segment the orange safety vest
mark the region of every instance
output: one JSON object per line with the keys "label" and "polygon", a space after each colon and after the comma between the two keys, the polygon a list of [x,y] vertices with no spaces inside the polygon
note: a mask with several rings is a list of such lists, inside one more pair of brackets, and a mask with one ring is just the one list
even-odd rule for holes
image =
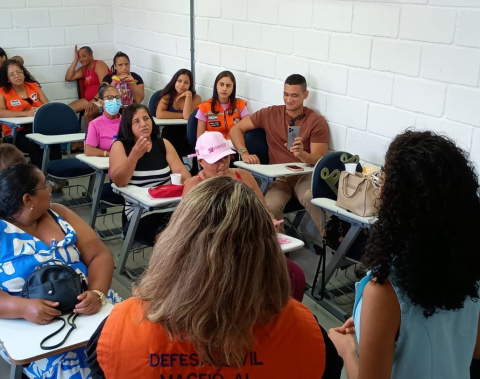
{"label": "orange safety vest", "polygon": [[[32,100],[33,104],[32,105],[18,95],[12,87],[7,93],[4,88],[5,87],[0,87],[0,93],[5,99],[6,110],[16,111],[19,112],[29,110],[33,107],[38,107],[43,104],[40,99],[39,94],[39,88],[37,83],[24,82],[27,92],[27,96]],[[2,129],[4,137],[11,135],[11,128],[5,125],[2,125]],[[20,127],[16,130],[22,130]]]}
{"label": "orange safety vest", "polygon": [[306,379],[321,378],[325,368],[326,354],[324,341],[320,328],[311,312],[302,304],[291,298],[280,314],[276,316],[264,327],[258,327],[255,331],[256,343],[250,353],[246,354],[244,366],[240,369],[227,367],[219,368],[202,363],[192,343],[188,342],[180,342],[175,338],[172,342],[161,324],[151,322],[143,318],[143,304],[136,298],[131,298],[116,305],[106,321],[97,344],[97,360],[104,373],[106,378],[179,379],[263,379],[267,378],[286,379],[299,378]]}
{"label": "orange safety vest", "polygon": [[227,109],[224,111],[221,105],[217,102],[215,105],[215,110],[217,113],[212,112],[211,106],[212,98],[198,105],[198,108],[204,115],[207,119],[206,124],[206,131],[217,131],[222,133],[226,139],[230,139],[229,132],[233,127],[236,124],[241,120],[241,113],[246,106],[246,101],[240,99],[236,99],[235,104],[235,108],[231,114],[228,110],[230,109],[230,102]]}

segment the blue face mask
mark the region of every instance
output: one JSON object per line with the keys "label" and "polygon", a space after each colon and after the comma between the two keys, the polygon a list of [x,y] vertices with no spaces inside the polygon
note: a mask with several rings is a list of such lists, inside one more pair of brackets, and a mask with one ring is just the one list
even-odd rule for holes
{"label": "blue face mask", "polygon": [[104,107],[107,112],[111,115],[117,115],[122,105],[121,101],[116,99],[111,99],[113,100],[104,100]]}

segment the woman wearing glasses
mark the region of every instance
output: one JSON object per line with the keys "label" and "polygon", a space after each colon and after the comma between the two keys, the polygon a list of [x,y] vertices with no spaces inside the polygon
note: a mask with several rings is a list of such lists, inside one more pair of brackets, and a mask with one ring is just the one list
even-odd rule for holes
{"label": "woman wearing glasses", "polygon": [[[356,298],[353,315],[342,327],[330,330],[329,335],[345,362],[348,378],[418,378],[431,379],[469,378],[472,358],[480,358],[479,300],[480,256],[478,249],[478,232],[480,224],[479,182],[473,163],[468,160],[467,154],[448,139],[430,132],[408,131],[396,137],[388,149],[382,174],[379,181],[381,202],[377,221],[372,228],[372,233],[362,261],[370,271],[356,286]],[[359,343],[357,356],[354,332]]]}
{"label": "woman wearing glasses", "polygon": [[[61,263],[71,266],[75,271],[83,273],[88,281],[88,290],[78,296],[79,302],[73,311],[79,314],[88,315],[97,313],[108,298],[113,304],[121,300],[110,288],[114,265],[111,253],[89,226],[74,212],[59,204],[51,204],[52,183],[48,181],[39,169],[32,165],[17,163],[3,170],[0,174],[0,265],[0,317],[10,319],[21,318],[40,325],[46,324],[61,313],[56,309],[57,303],[40,299],[27,299],[20,296],[24,282],[34,270],[46,263]],[[87,378],[90,373],[85,361],[85,348],[80,348],[31,363],[22,369],[28,378]],[[6,359],[4,351],[0,349],[0,354]]]}
{"label": "woman wearing glasses", "polygon": [[[0,70],[0,117],[32,117],[41,105],[48,103],[48,99],[34,78],[22,64],[14,60],[6,60]],[[16,143],[17,147],[25,153],[29,153],[31,162],[41,168],[42,158],[42,150],[37,144],[26,138],[26,134],[31,133],[31,125],[17,129]],[[11,128],[2,124],[3,138],[5,142],[13,142],[11,135]],[[54,145],[51,151],[50,160],[61,159],[61,155],[59,147]]]}
{"label": "woman wearing glasses", "polygon": [[85,154],[88,156],[109,156],[110,148],[114,139],[118,134],[121,117],[119,112],[122,105],[120,92],[115,87],[109,86],[102,86],[99,92],[99,101],[103,109],[103,114],[91,122],[87,131],[87,135],[85,141]]}

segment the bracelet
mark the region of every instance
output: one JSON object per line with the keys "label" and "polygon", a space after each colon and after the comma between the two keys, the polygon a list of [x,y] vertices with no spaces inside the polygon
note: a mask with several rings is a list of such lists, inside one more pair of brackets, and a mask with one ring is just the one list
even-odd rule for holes
{"label": "bracelet", "polygon": [[104,151],[104,152],[103,156],[106,157],[107,157],[107,151]]}

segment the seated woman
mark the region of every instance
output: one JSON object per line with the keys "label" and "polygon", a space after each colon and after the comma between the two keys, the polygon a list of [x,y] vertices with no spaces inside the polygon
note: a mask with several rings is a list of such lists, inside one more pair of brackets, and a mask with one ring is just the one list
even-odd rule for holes
{"label": "seated woman", "polygon": [[[201,97],[195,93],[193,78],[191,71],[187,69],[180,69],[175,74],[170,81],[160,93],[159,100],[156,110],[156,117],[160,119],[183,119],[187,120],[192,112],[201,102]],[[187,140],[187,129],[186,125],[168,125],[163,127],[162,132],[162,137],[168,140],[173,145],[180,157],[186,156],[194,151]]]}
{"label": "seated woman", "polygon": [[[48,103],[48,100],[43,91],[33,77],[19,62],[12,60],[6,60],[0,68],[0,117],[32,117],[41,105]],[[27,134],[32,132],[32,127],[29,125],[17,129],[16,142],[16,146],[22,151],[30,155],[30,161],[38,167],[41,167],[43,158],[43,150],[37,144],[26,137]],[[13,143],[11,128],[2,124],[2,129],[5,142]],[[59,145],[52,145],[50,155],[50,160],[61,159],[61,154]]]}
{"label": "seated woman", "polygon": [[[122,104],[122,109],[133,103],[141,103],[144,98],[144,83],[141,77],[137,74],[133,72],[130,72],[130,58],[124,53],[120,51],[116,53],[113,59],[113,64],[111,67],[112,73],[105,76],[102,81],[103,84],[117,88],[120,92]],[[87,108],[89,111],[88,121],[97,117],[100,113],[96,105],[90,103]],[[94,97],[101,100],[100,92]]]}
{"label": "seated woman", "polygon": [[[110,167],[109,172],[112,182],[117,186],[122,187],[129,184],[144,187],[153,187],[170,182],[170,173],[180,173],[183,181],[190,177],[190,175],[170,142],[159,137],[159,127],[155,124],[147,107],[141,104],[131,104],[123,112],[118,135],[118,140],[113,143],[110,152]],[[148,245],[153,245],[156,234],[164,228],[168,222],[169,214],[158,210],[143,213],[135,236],[136,240]],[[126,200],[125,205],[125,216],[124,220],[129,221],[133,215],[134,206]],[[126,231],[128,227],[127,221],[124,226]]]}
{"label": "seated woman", "polygon": [[134,296],[116,307],[90,340],[87,352],[93,378],[125,378],[129,377],[154,378],[164,377],[255,378],[339,378],[342,365],[330,341],[310,311],[302,304],[289,298],[290,288],[286,263],[277,241],[275,229],[265,208],[257,195],[246,185],[236,180],[223,176],[206,180],[195,187],[176,209],[168,226],[163,232],[155,246],[145,275],[133,290]]}
{"label": "seated woman", "polygon": [[[479,184],[474,164],[468,161],[468,155],[447,138],[428,132],[407,131],[394,139],[387,151],[379,185],[380,203],[377,222],[373,226],[362,263],[371,270],[356,286],[356,300],[352,316],[343,327],[330,330],[329,334],[346,364],[348,378],[430,378],[434,379],[469,378],[472,358],[480,358],[479,298],[480,264],[477,233],[480,228]],[[359,342],[358,356],[353,332]]]}
{"label": "seated woman", "polygon": [[119,92],[115,87],[109,86],[101,86],[99,93],[99,102],[102,106],[103,110],[103,114],[91,122],[85,140],[85,154],[88,156],[109,156],[109,152],[114,139],[118,134],[121,118],[119,111],[122,105],[121,100],[121,96]]}
{"label": "seated woman", "polygon": [[[257,183],[254,178],[248,171],[237,168],[229,168],[231,155],[236,154],[233,150],[229,148],[228,141],[218,132],[204,132],[197,140],[195,149],[197,153],[198,163],[204,168],[195,176],[186,180],[183,192],[183,198],[198,184],[206,179],[221,176],[226,176],[244,183],[255,192],[267,210],[264,197]],[[292,285],[292,297],[301,302],[305,291],[305,276],[301,268],[291,260],[287,259]],[[273,215],[267,211],[274,222],[276,221]]]}
{"label": "seated woman", "polygon": [[[73,61],[69,67],[65,76],[65,81],[74,81],[78,79],[84,79],[85,90],[84,93],[84,98],[75,101],[69,104],[76,112],[79,112],[85,110],[85,119],[90,121],[93,108],[87,106],[95,101],[99,101],[94,97],[97,95],[101,82],[99,81],[111,72],[105,62],[94,59],[93,52],[89,46],[83,46],[79,50],[75,44],[75,56]],[[76,67],[79,61],[81,65],[77,70]]]}
{"label": "seated woman", "polygon": [[230,129],[242,119],[249,114],[245,101],[236,98],[236,81],[234,75],[229,71],[222,71],[215,79],[213,90],[213,97],[202,103],[198,107],[198,111],[195,117],[198,119],[197,138],[206,131],[217,131],[223,134],[224,138],[230,139],[229,133]]}
{"label": "seated woman", "polygon": [[[20,295],[24,282],[35,269],[53,260],[59,260],[85,276],[88,281],[88,290],[79,296],[74,312],[87,315],[98,313],[105,297],[114,303],[121,300],[110,288],[114,265],[111,252],[99,239],[93,230],[76,214],[61,204],[50,204],[52,183],[46,180],[41,171],[33,165],[18,163],[0,171],[0,266],[12,268],[0,270],[0,318],[22,318],[37,324],[47,324],[60,313],[55,307],[59,304],[47,300],[22,298]],[[90,373],[85,361],[85,348],[80,348],[36,361],[22,369],[28,377],[35,378],[42,377],[87,378]],[[2,349],[1,354],[8,360]]]}

